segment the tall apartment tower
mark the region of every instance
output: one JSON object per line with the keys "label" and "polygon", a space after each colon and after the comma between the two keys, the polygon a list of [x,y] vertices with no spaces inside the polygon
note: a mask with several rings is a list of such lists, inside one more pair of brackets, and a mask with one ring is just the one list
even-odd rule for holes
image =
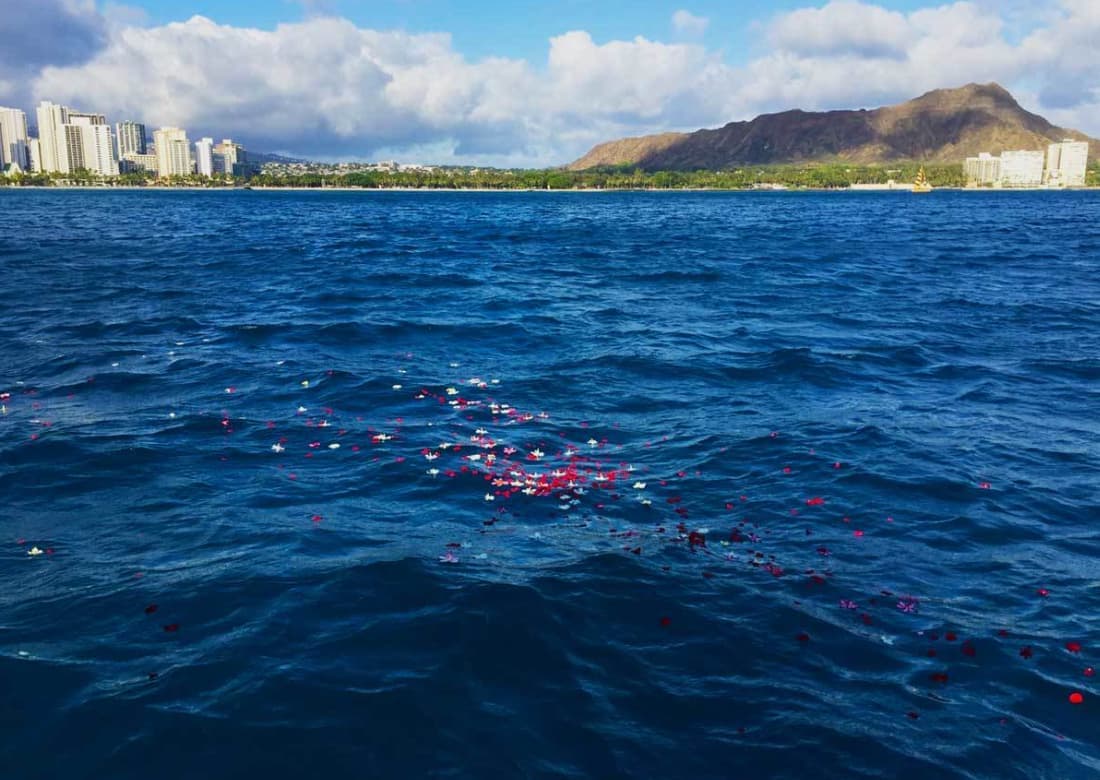
{"label": "tall apartment tower", "polygon": [[1047,183],[1059,186],[1084,186],[1088,161],[1088,143],[1067,139],[1062,142],[1049,145],[1047,155],[1046,179]]}
{"label": "tall apartment tower", "polygon": [[154,132],[154,142],[157,158],[157,170],[159,178],[165,178],[176,175],[183,176],[191,175],[192,169],[192,163],[189,143],[185,131],[181,129],[167,127]]}
{"label": "tall apartment tower", "polygon": [[27,125],[25,112],[20,109],[0,107],[0,169],[11,164],[15,164],[25,171],[29,170]]}
{"label": "tall apartment tower", "polygon": [[69,124],[64,126],[69,156],[70,171],[84,169],[101,176],[113,176],[118,175],[119,170],[110,126],[106,122],[104,115],[99,114],[69,111]]}
{"label": "tall apartment tower", "polygon": [[127,154],[147,154],[146,130],[145,125],[134,121],[126,121],[116,124],[116,137],[118,158],[122,159]]}
{"label": "tall apartment tower", "polygon": [[42,172],[41,147],[41,141],[37,138],[30,138],[27,145],[28,152],[29,170],[36,172]]}
{"label": "tall apartment tower", "polygon": [[43,101],[36,108],[40,146],[40,162],[42,172],[56,172],[69,173],[71,169],[63,127],[69,122],[69,111],[67,107]]}
{"label": "tall apartment tower", "polygon": [[214,143],[212,138],[207,137],[201,139],[195,143],[195,165],[196,173],[203,176],[210,177],[214,175],[214,164],[213,153]]}
{"label": "tall apartment tower", "polygon": [[246,162],[246,156],[244,148],[230,139],[224,139],[221,143],[214,147],[215,161],[215,169],[220,172],[232,175],[236,174],[239,170],[237,166]]}

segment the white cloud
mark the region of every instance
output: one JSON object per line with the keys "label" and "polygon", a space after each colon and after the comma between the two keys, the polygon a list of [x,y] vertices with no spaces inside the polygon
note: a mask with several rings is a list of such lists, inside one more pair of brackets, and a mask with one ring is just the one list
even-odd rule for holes
{"label": "white cloud", "polygon": [[523,60],[493,58],[471,63],[455,50],[448,35],[362,30],[347,20],[320,16],[269,31],[229,27],[197,15],[185,22],[150,28],[129,27],[115,32],[110,43],[94,60],[76,67],[47,67],[35,84],[36,95],[154,124],[185,126],[198,131],[245,138],[256,148],[314,154],[371,156],[377,150],[449,143],[456,156],[545,164],[560,162],[601,140],[646,125],[713,122],[721,117],[722,102],[710,96],[720,92],[731,71],[701,46],[652,42],[642,38],[598,44],[585,32],[570,32],[551,39],[546,68],[539,73]]}
{"label": "white cloud", "polygon": [[705,32],[709,24],[709,18],[695,15],[685,9],[681,9],[674,12],[672,19],[672,23],[674,30],[684,35],[694,37],[701,37]]}
{"label": "white cloud", "polygon": [[[1100,60],[1094,53],[1100,30],[1100,4],[1090,0],[1065,0],[1025,36],[1008,40],[1003,19],[991,5],[960,2],[903,13],[849,0],[775,16],[765,29],[766,50],[741,66],[732,66],[700,43],[667,43],[640,38],[599,43],[582,30],[551,37],[544,64],[502,57],[471,61],[456,50],[449,35],[368,30],[335,16],[315,16],[270,30],[231,27],[197,16],[185,22],[142,28],[116,13],[108,24],[84,0],[42,0],[75,24],[87,46],[79,58],[57,55],[33,79],[33,95],[107,113],[114,119],[138,118],[153,126],[177,124],[197,133],[240,138],[253,148],[324,157],[377,157],[526,165],[559,164],[580,155],[594,143],[625,135],[717,125],[772,110],[871,107],[907,99],[932,88],[995,80],[1015,89],[1029,107],[1060,123],[1100,134]],[[683,11],[679,29],[701,32],[707,21]],[[10,73],[0,68],[0,103]]]}

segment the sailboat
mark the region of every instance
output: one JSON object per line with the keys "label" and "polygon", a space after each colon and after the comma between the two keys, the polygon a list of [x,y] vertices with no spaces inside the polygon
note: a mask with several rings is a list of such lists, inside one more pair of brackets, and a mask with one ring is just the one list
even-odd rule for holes
{"label": "sailboat", "polygon": [[912,193],[924,194],[932,192],[933,188],[927,179],[923,165],[921,166],[918,173],[912,188]]}

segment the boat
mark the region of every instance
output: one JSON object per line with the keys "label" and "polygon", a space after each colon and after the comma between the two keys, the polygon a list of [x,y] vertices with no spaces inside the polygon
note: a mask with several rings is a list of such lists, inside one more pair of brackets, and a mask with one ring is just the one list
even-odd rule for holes
{"label": "boat", "polygon": [[932,192],[933,188],[927,179],[923,165],[921,166],[918,173],[912,188],[912,193],[924,194]]}

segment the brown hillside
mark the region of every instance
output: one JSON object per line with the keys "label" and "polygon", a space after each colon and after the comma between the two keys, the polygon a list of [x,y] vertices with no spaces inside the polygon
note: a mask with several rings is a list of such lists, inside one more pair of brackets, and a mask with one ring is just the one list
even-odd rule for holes
{"label": "brown hillside", "polygon": [[1042,117],[1023,110],[1007,90],[996,84],[971,84],[961,88],[935,90],[906,103],[872,110],[847,110],[824,112],[787,111],[686,134],[670,133],[603,143],[567,167],[576,171],[603,165],[635,165],[646,170],[717,170],[745,164],[773,164],[845,160],[867,164],[904,160],[955,163],[984,151],[997,154],[1006,149],[1044,149],[1048,143],[1069,138],[1091,141],[1090,159],[1100,154],[1100,143],[1074,130],[1056,127]]}

